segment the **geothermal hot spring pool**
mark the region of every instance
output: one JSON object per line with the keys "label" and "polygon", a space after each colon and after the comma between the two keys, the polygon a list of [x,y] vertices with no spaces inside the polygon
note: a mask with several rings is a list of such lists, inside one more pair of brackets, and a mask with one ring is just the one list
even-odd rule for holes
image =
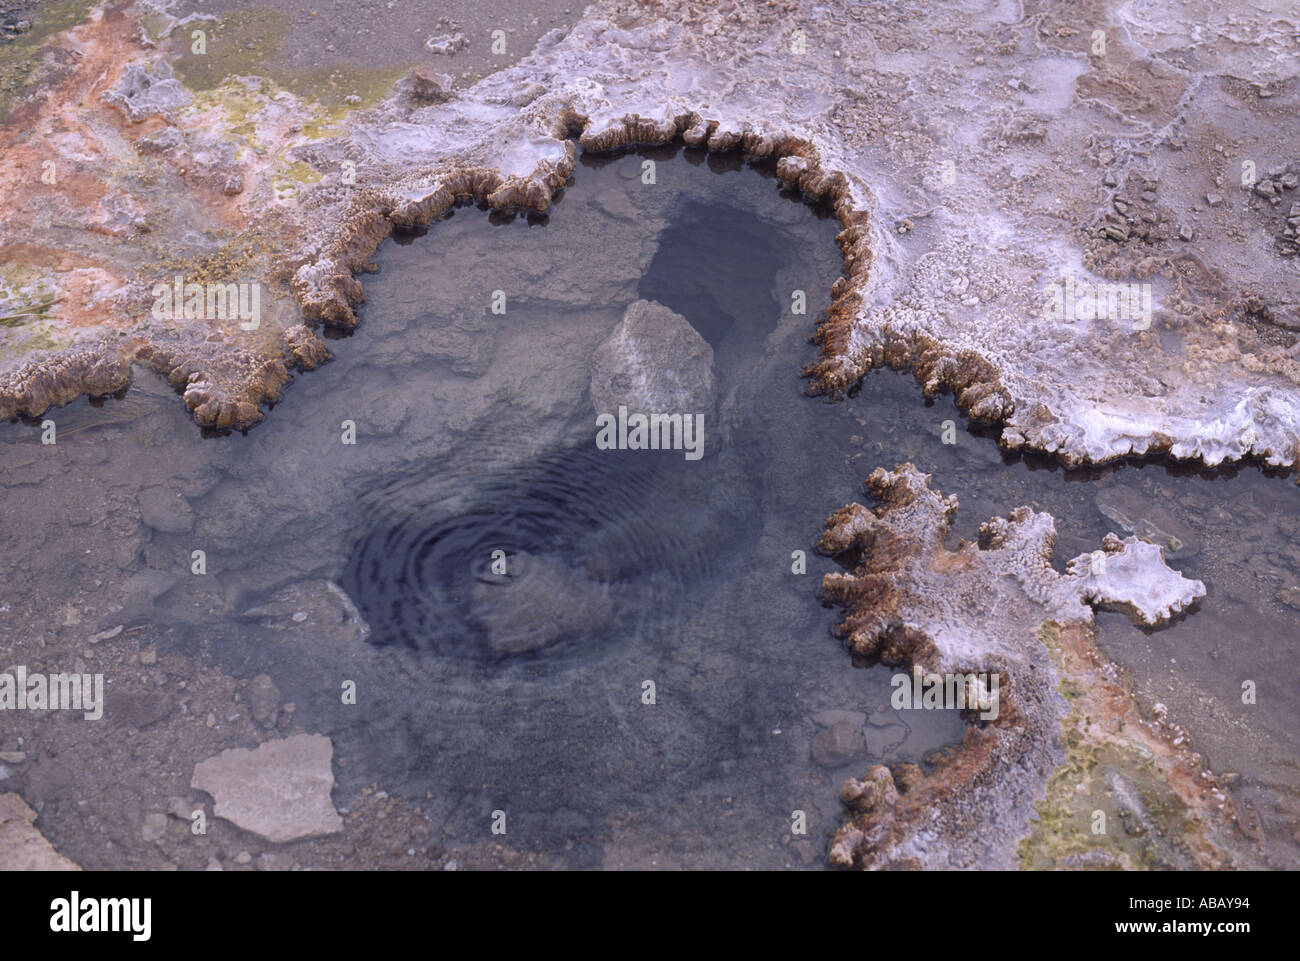
{"label": "geothermal hot spring pool", "polygon": [[[55,847],[88,868],[154,863],[134,824],[171,779],[211,751],[184,745],[233,721],[205,704],[266,674],[298,728],[332,738],[340,809],[378,790],[419,810],[445,851],[483,836],[494,811],[507,812],[511,845],[542,863],[568,867],[819,867],[840,814],[839,787],[878,760],[916,760],[961,738],[964,723],[953,712],[889,710],[890,668],[855,662],[829,632],[837,616],[818,602],[817,583],[835,564],[812,549],[828,515],[855,498],[871,469],[911,461],[962,504],[952,537],[974,537],[981,522],[1023,503],[1056,516],[1056,563],[1095,548],[1118,516],[1142,518],[1178,546],[1170,565],[1207,583],[1208,597],[1165,629],[1139,630],[1120,614],[1098,614],[1098,644],[1129,673],[1144,705],[1164,702],[1215,771],[1227,774],[1260,863],[1295,868],[1300,697],[1287,683],[1300,613],[1300,489],[1251,466],[1210,472],[1150,462],[1066,472],[1045,458],[1003,455],[992,432],[969,426],[947,397],[926,401],[911,377],[880,370],[842,402],[804,396],[800,370],[815,354],[807,339],[841,269],[833,218],[783,191],[771,174],[720,155],[667,149],[584,158],[548,217],[487,213],[468,207],[380,249],[354,336],[330,341],[334,361],[298,379],[263,424],[243,435],[203,437],[164,382],[141,369],[124,397],[55,410],[58,445],[42,447],[36,422],[0,428],[3,560],[0,627],[7,645],[34,644],[53,664],[75,659],[88,671],[102,654],[86,637],[122,625],[103,645],[130,645],[132,669],[114,679],[131,734],[49,718],[24,735],[23,748],[42,763],[0,766],[0,787],[21,788]],[[653,301],[680,314],[712,349],[716,406],[699,460],[677,451],[597,450],[590,387],[593,355],[637,300]],[[848,759],[812,749],[818,731],[845,717],[865,731],[860,753]],[[1243,677],[1258,682],[1258,708],[1246,724],[1235,709]],[[792,811],[806,812],[808,835],[790,834]],[[957,424],[957,443],[941,443],[945,420]],[[194,550],[203,551],[205,573],[192,573]]]}

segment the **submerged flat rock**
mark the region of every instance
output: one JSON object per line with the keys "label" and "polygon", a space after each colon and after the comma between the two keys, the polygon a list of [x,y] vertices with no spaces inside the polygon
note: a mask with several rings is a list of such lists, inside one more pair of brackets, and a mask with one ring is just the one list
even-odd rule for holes
{"label": "submerged flat rock", "polygon": [[214,814],[272,842],[280,843],[339,832],[343,825],[330,797],[334,782],[332,770],[332,743],[326,736],[305,734],[265,743],[254,750],[229,749],[196,765],[191,786],[214,796]]}
{"label": "submerged flat rock", "polygon": [[1175,558],[1189,557],[1198,553],[1200,545],[1196,535],[1170,512],[1133,489],[1123,485],[1113,485],[1099,491],[1094,498],[1094,505],[1105,518],[1139,539],[1163,547],[1166,557]]}

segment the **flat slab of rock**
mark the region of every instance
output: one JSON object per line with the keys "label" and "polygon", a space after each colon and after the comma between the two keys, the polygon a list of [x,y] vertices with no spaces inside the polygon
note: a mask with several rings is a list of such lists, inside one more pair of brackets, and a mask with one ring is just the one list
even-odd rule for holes
{"label": "flat slab of rock", "polygon": [[0,872],[15,871],[77,871],[82,870],[77,864],[59,854],[42,834],[33,826],[38,814],[16,793],[0,794]]}
{"label": "flat slab of rock", "polygon": [[332,769],[332,741],[322,735],[300,735],[263,744],[255,750],[229,749],[196,765],[191,785],[214,797],[214,814],[271,842],[279,843],[336,833],[342,829],[342,820],[335,809],[331,797],[334,780]]}

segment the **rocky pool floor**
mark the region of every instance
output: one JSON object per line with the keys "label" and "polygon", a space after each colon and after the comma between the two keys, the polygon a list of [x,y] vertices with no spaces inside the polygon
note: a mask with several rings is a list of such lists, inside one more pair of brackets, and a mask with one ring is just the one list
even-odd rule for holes
{"label": "rocky pool floor", "polygon": [[[892,712],[888,667],[855,664],[829,631],[836,616],[817,602],[819,576],[834,565],[811,549],[827,515],[857,497],[870,470],[911,461],[961,502],[954,538],[1023,503],[1055,515],[1060,564],[1129,522],[1172,545],[1170,565],[1205,582],[1209,596],[1167,628],[1141,631],[1120,615],[1098,615],[1099,646],[1130,674],[1145,709],[1163,702],[1216,772],[1227,773],[1259,864],[1300,865],[1300,708],[1288,649],[1300,624],[1300,488],[1252,466],[1209,472],[1149,462],[1067,472],[1044,458],[1004,455],[990,432],[969,426],[946,396],[927,401],[911,377],[878,370],[842,402],[805,397],[799,370],[815,356],[807,338],[841,268],[834,220],[728,156],[662,149],[584,159],[548,216],[488,214],[470,207],[380,249],[354,336],[329,342],[335,360],[296,382],[263,424],[243,435],[202,436],[164,382],[142,370],[122,397],[50,412],[58,442],[42,445],[40,422],[0,424],[0,667],[104,672],[110,693],[104,721],[22,712],[0,727],[0,791],[17,790],[40,815],[39,828],[60,852],[85,867],[818,867],[840,815],[839,786],[878,760],[918,760],[961,737],[963,722],[950,712]],[[685,317],[713,348],[719,415],[703,458],[592,449],[591,356],[634,300],[655,300]],[[189,785],[195,765],[218,752],[303,731],[330,737],[342,832],[282,846],[216,819],[197,837],[181,815],[205,799]],[[496,546],[547,558],[570,621],[542,648],[485,650],[474,585]],[[492,615],[526,634],[540,600],[525,596]],[[818,735],[843,718],[864,731],[857,749],[836,750]],[[506,834],[490,833],[495,811],[507,814]],[[807,816],[807,835],[790,832],[795,811]],[[1245,680],[1257,684],[1256,704],[1240,701]]]}

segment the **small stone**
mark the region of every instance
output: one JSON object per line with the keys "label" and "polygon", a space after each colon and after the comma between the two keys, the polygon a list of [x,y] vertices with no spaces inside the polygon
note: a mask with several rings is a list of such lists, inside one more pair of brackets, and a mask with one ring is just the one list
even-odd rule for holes
{"label": "small stone", "polygon": [[1194,239],[1194,232],[1188,225],[1182,225],[1179,230],[1179,238],[1188,243]]}
{"label": "small stone", "polygon": [[157,654],[156,647],[151,645],[140,650],[139,654],[140,664],[148,666],[157,663]]}
{"label": "small stone", "polygon": [[452,55],[467,47],[469,43],[468,39],[461,33],[456,34],[431,36],[426,39],[425,46],[432,53],[440,55]]}
{"label": "small stone", "polygon": [[236,855],[235,860],[237,864],[244,865],[251,863],[252,859],[252,855],[246,851],[241,851]]}
{"label": "small stone", "polygon": [[[1279,601],[1294,609],[1300,610],[1300,587],[1291,586],[1278,591],[1276,596]],[[0,759],[4,756],[0,755]]]}
{"label": "small stone", "polygon": [[177,580],[176,576],[165,571],[153,570],[144,570],[132,575],[123,583],[122,590],[127,602],[154,602],[174,586]]}
{"label": "small stone", "polygon": [[175,150],[184,143],[184,137],[177,128],[169,126],[157,132],[145,136],[135,141],[135,148],[141,153],[165,153]]}
{"label": "small stone", "polygon": [[274,725],[279,710],[281,695],[271,678],[264,673],[253,678],[250,684],[248,698],[252,714],[256,722],[266,728]]}
{"label": "small stone", "polygon": [[835,768],[843,766],[856,758],[862,753],[864,745],[861,727],[841,719],[816,735],[812,741],[811,752],[814,762],[824,768]]}
{"label": "small stone", "polygon": [[238,174],[233,174],[226,179],[223,188],[223,192],[228,196],[237,195],[243,191],[243,183],[242,176]]}
{"label": "small stone", "polygon": [[145,816],[141,832],[143,840],[147,842],[157,842],[164,837],[167,827],[167,814],[154,812]]}
{"label": "small stone", "polygon": [[134,691],[111,688],[106,692],[105,716],[116,726],[138,730],[142,730],[168,717],[174,706],[172,699],[163,691]]}
{"label": "small stone", "polygon": [[163,61],[146,65],[136,63],[128,64],[122,73],[116,86],[103,94],[101,99],[107,103],[120,106],[132,122],[139,122],[151,116],[168,113],[190,104],[194,98],[175,77],[171,66]]}
{"label": "small stone", "polygon": [[123,631],[124,625],[119,625],[112,628],[93,635],[89,638],[89,643],[93,644],[97,644],[103,641],[111,639],[115,637]]}
{"label": "small stone", "polygon": [[631,413],[674,412],[704,413],[707,421],[711,421],[716,403],[716,388],[713,370],[713,351],[707,342],[685,318],[657,302],[640,300],[627,307],[622,320],[597,348],[593,357],[589,394],[597,414],[614,414],[624,405]]}
{"label": "small stone", "polygon": [[1223,197],[1216,193],[1208,193],[1205,198],[1208,205],[1213,208],[1220,206],[1223,202]]}
{"label": "small stone", "polygon": [[604,188],[592,196],[593,203],[611,216],[631,221],[636,219],[638,215],[637,209],[626,191],[613,188]]}
{"label": "small stone", "polygon": [[20,764],[26,762],[26,753],[22,751],[9,751],[5,752],[0,752],[0,761],[10,764]]}
{"label": "small stone", "polygon": [[417,67],[410,73],[410,94],[415,99],[431,103],[443,102],[449,99],[452,93],[453,79],[448,73],[435,73],[423,67]]}
{"label": "small stone", "polygon": [[183,821],[190,821],[195,811],[201,808],[201,805],[196,804],[180,797],[170,797],[167,803],[167,813],[176,818]]}

